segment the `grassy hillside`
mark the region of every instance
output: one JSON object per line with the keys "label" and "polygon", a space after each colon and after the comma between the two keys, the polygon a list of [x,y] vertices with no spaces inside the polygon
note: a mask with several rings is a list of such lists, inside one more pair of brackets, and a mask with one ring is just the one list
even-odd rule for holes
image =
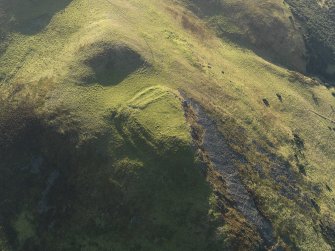
{"label": "grassy hillside", "polygon": [[[4,250],[237,250],[263,250],[273,248],[292,250],[334,250],[335,216],[334,188],[335,138],[335,90],[321,85],[317,81],[268,62],[240,43],[220,38],[181,1],[119,0],[81,0],[33,3],[18,0],[3,19],[7,25],[0,62],[1,91],[0,108],[1,171],[0,182],[0,247]],[[256,215],[269,225],[269,237],[265,236],[260,224],[243,207],[231,183],[238,182]],[[285,9],[283,15],[275,6],[283,7],[277,0],[264,5],[279,15],[276,23],[286,31],[279,36],[295,33],[288,20],[289,10]],[[301,52],[287,55],[297,67],[303,66],[301,38],[291,35],[292,39],[277,50],[270,49],[274,56],[292,44]],[[232,21],[213,15],[234,33],[250,39],[255,29],[242,21],[232,27]],[[237,20],[248,20],[251,14],[259,13],[260,9],[237,2],[235,8],[247,8],[250,14]],[[213,150],[205,141],[214,132],[220,149]],[[239,179],[230,179],[225,166],[232,167]],[[227,156],[227,162],[215,160],[222,155]],[[36,28],[36,20],[46,16],[41,24]],[[186,100],[192,100],[189,105],[185,105]],[[264,22],[271,17],[264,15]]]}
{"label": "grassy hillside", "polygon": [[254,51],[259,55],[273,62],[310,75],[317,76],[329,85],[334,85],[334,29],[334,3],[330,1],[307,0],[297,1],[288,0],[283,2],[278,0],[256,1],[240,1],[220,0],[216,1],[184,0],[184,3],[200,17],[204,19],[216,32],[218,36],[226,40],[230,40]]}
{"label": "grassy hillside", "polygon": [[203,18],[216,32],[218,36],[227,41],[229,40],[242,46],[253,50],[259,55],[273,62],[302,72],[306,72],[306,50],[302,35],[297,26],[288,7],[281,0],[253,1],[242,1],[222,0],[216,1],[186,0],[186,5],[195,12],[198,16]]}

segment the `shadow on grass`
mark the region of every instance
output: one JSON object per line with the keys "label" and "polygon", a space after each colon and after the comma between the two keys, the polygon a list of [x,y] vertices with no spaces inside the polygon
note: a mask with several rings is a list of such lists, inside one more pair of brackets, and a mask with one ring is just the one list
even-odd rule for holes
{"label": "shadow on grass", "polygon": [[7,10],[7,18],[10,19],[11,27],[18,32],[28,35],[33,35],[39,32],[45,28],[49,23],[52,17],[59,11],[63,10],[73,0],[59,0],[55,1],[51,0],[29,0],[31,1],[23,0],[4,0],[2,4],[3,8]]}
{"label": "shadow on grass", "polygon": [[133,73],[147,66],[147,62],[138,53],[124,45],[101,45],[99,52],[92,56],[87,59],[84,63],[92,70],[93,74],[92,76],[88,76],[83,82],[90,83],[98,83],[104,86],[115,85],[121,82]]}
{"label": "shadow on grass", "polygon": [[[127,140],[117,142],[118,129],[111,125],[111,132],[107,132],[92,140],[78,146],[79,133],[74,127],[60,134],[55,127],[46,126],[47,117],[35,116],[33,111],[26,116],[23,112],[18,120],[26,121],[25,117],[31,117],[17,134],[11,136],[6,145],[0,149],[1,160],[0,165],[0,225],[4,227],[10,246],[15,250],[33,251],[44,250],[72,250],[219,250],[219,242],[215,237],[216,223],[210,219],[208,215],[211,190],[194,161],[194,154],[190,147],[176,145],[176,150],[163,155],[157,154],[156,149],[146,145],[146,140],[141,139],[141,130],[131,130]],[[11,118],[3,128],[1,135],[5,135],[8,129],[13,127]],[[123,127],[127,128],[126,121]]]}

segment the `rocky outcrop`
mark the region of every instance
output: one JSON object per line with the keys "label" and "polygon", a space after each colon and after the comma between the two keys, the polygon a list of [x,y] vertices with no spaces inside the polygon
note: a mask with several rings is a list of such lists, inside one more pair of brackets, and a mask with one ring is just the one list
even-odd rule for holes
{"label": "rocky outcrop", "polygon": [[239,172],[238,165],[246,161],[244,157],[232,149],[227,141],[220,131],[219,131],[215,122],[195,100],[185,98],[183,104],[186,115],[191,111],[196,115],[198,126],[202,128],[202,138],[199,138],[199,135],[195,134],[193,129],[192,135],[198,147],[203,151],[211,165],[220,173],[227,188],[227,192],[232,200],[235,208],[255,227],[264,241],[263,245],[266,247],[270,247],[275,245],[275,239],[273,235],[273,230],[271,224],[262,214],[258,209],[256,204],[251,194],[247,190],[241,179]]}

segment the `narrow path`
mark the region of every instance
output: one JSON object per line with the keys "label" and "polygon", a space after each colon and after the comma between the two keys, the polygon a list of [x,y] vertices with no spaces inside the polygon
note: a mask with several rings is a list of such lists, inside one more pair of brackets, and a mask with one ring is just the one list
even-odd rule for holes
{"label": "narrow path", "polygon": [[309,111],[322,118],[334,124],[335,124],[335,121],[317,112],[312,110],[308,109]]}

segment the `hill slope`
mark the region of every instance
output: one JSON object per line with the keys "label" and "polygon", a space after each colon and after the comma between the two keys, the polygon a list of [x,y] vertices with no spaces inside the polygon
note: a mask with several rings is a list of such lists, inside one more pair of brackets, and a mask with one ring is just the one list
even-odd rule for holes
{"label": "hill slope", "polygon": [[335,1],[292,1],[288,0],[287,2],[291,7],[293,13],[301,27],[309,52],[309,56],[307,69],[310,73],[319,75],[320,76],[334,85],[335,73],[335,34],[334,30],[335,20]]}
{"label": "hill slope", "polygon": [[[41,1],[27,2],[19,0],[13,2],[3,1],[0,15],[2,31],[0,59],[0,141],[0,250],[264,250],[334,250],[335,220],[334,178],[335,158],[335,90],[286,67],[304,72],[305,50],[302,35],[298,35],[290,19],[291,11],[278,1],[267,1],[263,5],[274,13],[275,19],[249,2],[224,1],[223,8],[214,8],[218,13],[206,13],[198,1],[103,0]],[[230,28],[218,36],[216,23]],[[273,29],[280,29],[276,40],[266,34]],[[236,9],[240,12],[236,24],[229,12]],[[243,22],[262,19],[265,27]],[[276,41],[287,36],[291,38],[277,46]],[[260,30],[262,35],[260,39],[254,35]],[[288,47],[292,53],[285,53]]]}

